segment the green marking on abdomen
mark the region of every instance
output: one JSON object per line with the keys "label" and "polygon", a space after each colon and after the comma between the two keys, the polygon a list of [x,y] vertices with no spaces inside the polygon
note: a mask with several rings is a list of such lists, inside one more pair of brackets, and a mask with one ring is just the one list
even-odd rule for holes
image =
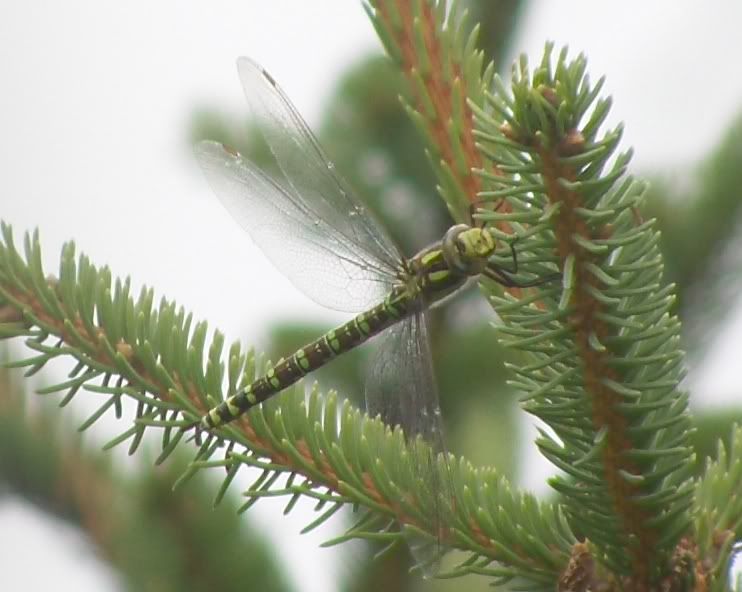
{"label": "green marking on abdomen", "polygon": [[275,368],[271,368],[266,375],[270,385],[276,389],[282,388],[281,382],[276,375]]}
{"label": "green marking on abdomen", "polygon": [[305,350],[302,348],[294,355],[292,359],[294,360],[296,369],[303,374],[305,374],[312,368],[308,359],[307,359]]}
{"label": "green marking on abdomen", "polygon": [[324,341],[329,351],[334,355],[341,353],[340,343],[337,338],[336,331],[332,330],[327,333],[323,336]]}
{"label": "green marking on abdomen", "polygon": [[384,303],[384,312],[388,315],[396,319],[400,319],[400,313],[392,303],[389,297]]}
{"label": "green marking on abdomen", "polygon": [[323,366],[333,358],[362,344],[374,335],[394,324],[409,313],[411,299],[398,292],[391,294],[378,306],[358,315],[348,322],[318,338],[312,343],[298,350],[288,359],[281,358],[277,364],[243,390],[231,396],[207,413],[200,424],[206,429],[220,426],[238,417],[245,412],[295,383],[305,375]]}
{"label": "green marking on abdomen", "polygon": [[366,314],[359,314],[354,320],[355,325],[358,332],[365,336],[369,335],[371,331],[371,327],[366,319]]}
{"label": "green marking on abdomen", "polygon": [[428,275],[429,279],[433,282],[439,282],[444,280],[448,278],[451,274],[450,270],[443,270],[439,271],[432,272]]}
{"label": "green marking on abdomen", "polygon": [[[232,417],[236,417],[240,414],[241,410],[240,406],[238,404],[239,398],[238,400],[239,395],[234,395],[226,399],[225,403],[229,412]],[[246,398],[248,393],[244,393]]]}

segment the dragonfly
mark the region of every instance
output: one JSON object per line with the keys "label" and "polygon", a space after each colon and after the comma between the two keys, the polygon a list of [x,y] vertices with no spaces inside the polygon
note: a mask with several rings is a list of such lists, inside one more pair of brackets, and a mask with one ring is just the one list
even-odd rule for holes
{"label": "dragonfly", "polygon": [[[357,315],[276,363],[266,374],[234,393],[202,416],[197,428],[206,432],[227,424],[339,356],[384,333],[365,385],[366,410],[392,427],[400,426],[409,442],[422,437],[431,456],[445,451],[442,423],[428,337],[428,311],[482,275],[507,286],[530,286],[541,282],[516,282],[517,262],[511,245],[515,269],[507,269],[492,262],[498,243],[490,230],[475,223],[452,225],[440,240],[407,259],[377,220],[344,181],[293,104],[270,75],[252,59],[242,57],[237,64],[243,89],[253,114],[279,172],[272,176],[230,147],[214,141],[200,141],[195,148],[196,157],[218,199],[277,268],[306,296],[325,307]],[[433,490],[446,486],[433,476],[433,458],[420,459],[422,483]]]}

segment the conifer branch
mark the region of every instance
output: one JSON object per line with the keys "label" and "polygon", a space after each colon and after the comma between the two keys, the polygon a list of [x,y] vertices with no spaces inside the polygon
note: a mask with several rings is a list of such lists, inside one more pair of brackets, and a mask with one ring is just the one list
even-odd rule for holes
{"label": "conifer branch", "polygon": [[[331,545],[353,537],[398,542],[410,534],[426,538],[432,548],[440,543],[469,552],[469,558],[448,574],[479,573],[501,578],[523,578],[534,589],[546,589],[562,569],[574,539],[558,508],[511,489],[501,476],[491,469],[476,469],[464,460],[439,457],[435,472],[457,484],[451,498],[439,499],[419,488],[415,466],[419,455],[428,445],[421,441],[407,442],[400,430],[392,431],[378,420],[370,419],[346,403],[339,409],[334,394],[323,398],[315,388],[306,402],[302,388],[291,388],[206,438],[181,482],[189,479],[200,469],[217,467],[228,472],[216,497],[219,502],[241,466],[257,467],[263,472],[248,489],[243,511],[262,497],[288,497],[287,512],[301,495],[315,499],[321,516],[306,528],[311,530],[329,518],[344,504],[365,509],[359,522]],[[114,281],[108,268],[98,270],[83,254],[76,260],[72,243],[64,246],[59,278],[47,278],[42,267],[38,235],[25,237],[25,258],[16,251],[9,226],[3,224],[0,248],[0,308],[16,310],[0,328],[3,335],[23,337],[36,355],[12,364],[35,372],[56,357],[68,356],[78,361],[68,380],[42,390],[47,393],[67,391],[63,404],[82,390],[107,399],[83,426],[87,427],[112,410],[119,415],[123,398],[137,402],[136,423],[110,442],[111,447],[129,440],[131,453],[140,445],[146,427],[163,429],[161,463],[183,442],[184,429],[205,409],[242,385],[249,384],[264,369],[251,353],[243,354],[235,343],[223,359],[224,338],[216,331],[208,344],[206,323],[193,324],[191,315],[164,298],[158,308],[153,306],[153,291],[145,288],[136,302],[129,293],[129,281]],[[447,515],[445,533],[429,531],[436,522],[432,513],[443,507]],[[394,523],[404,526],[402,533],[389,529]],[[214,456],[227,443],[224,459]]]}
{"label": "conifer branch", "polygon": [[476,203],[484,186],[482,178],[474,174],[474,170],[491,166],[481,156],[476,148],[473,114],[468,102],[482,103],[484,90],[490,83],[494,69],[492,63],[484,70],[484,53],[476,49],[477,27],[470,29],[467,25],[465,15],[458,15],[454,8],[446,18],[447,2],[435,0],[370,0],[365,7],[390,57],[397,63],[407,80],[410,99],[403,98],[403,103],[425,140],[430,160],[438,178],[440,192],[457,220],[465,220],[470,204]]}
{"label": "conifer branch", "polygon": [[513,214],[482,213],[483,220],[509,221],[517,231],[525,270],[542,278],[554,264],[562,273],[562,284],[525,299],[492,293],[492,303],[506,323],[499,329],[505,341],[526,355],[522,365],[513,368],[516,386],[524,392],[524,407],[550,425],[558,438],[543,434],[538,443],[543,453],[569,476],[551,481],[562,495],[574,527],[588,537],[595,557],[635,590],[650,590],[668,564],[681,537],[689,531],[690,484],[687,479],[693,458],[688,440],[687,396],[677,390],[683,372],[678,320],[667,313],[673,301],[672,286],[663,285],[656,233],[636,215],[644,187],[624,175],[629,154],[613,155],[621,135],[620,128],[600,135],[599,129],[611,102],[597,98],[603,82],[590,86],[583,56],[569,62],[563,50],[553,66],[549,46],[542,62],[532,74],[524,57],[515,69],[510,93],[498,79],[485,108],[472,105],[478,117],[483,154],[510,177],[501,179],[481,171],[497,188],[482,197],[508,196]]}

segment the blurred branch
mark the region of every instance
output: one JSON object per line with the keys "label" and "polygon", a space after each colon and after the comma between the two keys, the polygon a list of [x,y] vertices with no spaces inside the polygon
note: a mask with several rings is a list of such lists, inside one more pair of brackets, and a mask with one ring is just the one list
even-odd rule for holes
{"label": "blurred branch", "polygon": [[502,71],[506,52],[517,29],[518,22],[528,3],[523,0],[462,0],[459,4],[459,9],[467,11],[472,21],[480,25],[480,29],[476,44],[486,56],[490,56],[494,61],[497,71]]}
{"label": "blurred branch", "polygon": [[483,187],[482,180],[472,172],[486,166],[475,146],[473,116],[468,100],[481,105],[485,90],[491,82],[494,66],[491,62],[485,69],[485,54],[476,48],[478,27],[470,28],[462,14],[456,11],[446,15],[446,2],[408,2],[400,0],[371,0],[367,6],[367,11],[390,57],[395,61],[407,80],[408,92],[403,98],[406,109],[425,140],[430,159],[438,181],[440,193],[456,220],[467,220],[470,204],[478,202],[478,195]]}
{"label": "blurred branch", "polygon": [[678,285],[679,302],[678,311],[685,319],[686,346],[694,356],[703,353],[711,337],[736,304],[742,281],[742,259],[739,255],[742,245],[739,232],[742,220],[742,117],[738,117],[730,126],[721,142],[696,170],[686,175],[683,186],[657,178],[648,196],[646,213],[657,217],[662,236],[668,279]]}
{"label": "blurred branch", "polygon": [[[119,571],[127,589],[139,591],[150,590],[159,592],[216,589],[223,591],[244,590],[244,581],[250,581],[262,590],[279,592],[291,589],[267,544],[243,521],[234,521],[235,504],[231,496],[218,508],[211,508],[212,486],[205,477],[194,479],[187,487],[173,493],[172,483],[187,467],[190,459],[180,453],[173,455],[170,462],[159,471],[153,471],[144,463],[139,463],[139,474],[125,477],[116,470],[110,456],[87,448],[78,434],[62,421],[60,415],[38,401],[28,401],[9,370],[0,368],[0,481],[4,490],[19,495],[42,509],[74,523],[88,534],[106,560]],[[240,549],[240,561],[225,560],[234,549]]]}

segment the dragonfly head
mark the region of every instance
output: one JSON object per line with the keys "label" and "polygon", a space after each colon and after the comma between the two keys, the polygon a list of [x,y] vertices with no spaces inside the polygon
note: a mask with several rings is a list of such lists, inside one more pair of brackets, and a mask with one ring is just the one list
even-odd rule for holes
{"label": "dragonfly head", "polygon": [[482,272],[486,266],[488,258],[495,252],[496,244],[494,237],[485,229],[469,226],[465,224],[460,224],[452,227],[447,231],[442,242],[443,254],[449,265],[460,272],[469,275],[476,275]]}

